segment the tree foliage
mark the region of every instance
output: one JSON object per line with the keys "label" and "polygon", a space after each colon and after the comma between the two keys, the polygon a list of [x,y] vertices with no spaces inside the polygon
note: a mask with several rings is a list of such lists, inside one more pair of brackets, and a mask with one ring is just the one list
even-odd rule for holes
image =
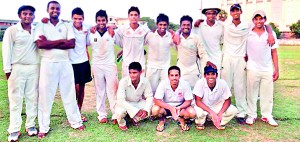
{"label": "tree foliage", "polygon": [[280,38],[281,33],[276,25],[272,22],[269,23],[269,24],[272,28],[273,30],[276,34],[277,38]]}
{"label": "tree foliage", "polygon": [[179,25],[177,24],[175,24],[171,22],[169,24],[169,29],[172,29],[173,31],[177,31],[179,27]]}
{"label": "tree foliage", "polygon": [[297,38],[300,38],[300,20],[298,20],[298,22],[292,24],[290,27],[291,32],[295,34]]}
{"label": "tree foliage", "polygon": [[139,19],[141,20],[139,21],[143,21],[147,22],[147,24],[150,30],[151,29],[152,30],[156,28],[156,24],[153,18],[152,20],[150,17],[143,17]]}

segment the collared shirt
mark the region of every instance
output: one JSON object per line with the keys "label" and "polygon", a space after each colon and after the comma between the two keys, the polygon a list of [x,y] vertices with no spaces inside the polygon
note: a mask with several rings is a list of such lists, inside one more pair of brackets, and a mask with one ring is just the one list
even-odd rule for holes
{"label": "collared shirt", "polygon": [[89,33],[88,39],[89,41],[89,45],[91,46],[92,50],[92,64],[106,65],[110,65],[115,64],[114,44],[114,40],[115,41],[108,32],[105,32],[103,36],[100,36],[99,32],[95,32],[93,35],[93,33]]}
{"label": "collared shirt", "polygon": [[[65,39],[69,40],[71,39],[75,39],[74,32],[70,24],[61,20],[54,26],[49,19],[48,23],[39,23],[36,28],[36,31],[34,35],[34,41],[35,41],[39,40],[39,36],[42,35],[44,35],[47,39],[48,40],[56,40]],[[42,60],[45,61],[50,62],[54,62],[69,61],[69,59],[68,50],[54,49],[41,49],[42,53],[41,52]]]}
{"label": "collared shirt", "polygon": [[260,36],[255,33],[256,32],[250,31],[247,41],[247,56],[248,54],[247,68],[248,70],[257,71],[273,71],[273,65],[271,51],[273,49],[275,49],[279,47],[275,32],[273,32],[273,36],[275,37],[275,43],[271,48],[267,42],[268,36],[266,29],[265,28],[265,32],[261,35]]}
{"label": "collared shirt", "polygon": [[216,85],[212,91],[211,90],[208,86],[207,84],[207,80],[205,78],[201,78],[203,79],[198,80],[194,88],[193,93],[195,95],[201,98],[202,98],[202,102],[207,106],[209,107],[213,107],[218,104],[221,103],[223,104],[225,101],[227,99],[232,96],[232,95],[229,88],[227,84],[224,80],[220,79],[216,79]]}
{"label": "collared shirt", "polygon": [[37,64],[39,63],[38,54],[38,50],[35,43],[33,39],[35,30],[35,28],[32,24],[31,29],[31,33],[27,32],[29,31],[24,30],[20,22],[8,28],[5,32],[3,39],[2,49],[3,65],[3,69],[5,73],[7,73],[11,72],[11,65],[16,64],[26,64],[30,65],[33,64]]}
{"label": "collared shirt", "polygon": [[121,63],[127,65],[128,67],[131,62],[138,62],[142,65],[143,69],[145,68],[145,64],[144,45],[144,41],[146,34],[151,30],[145,25],[139,25],[139,27],[135,30],[132,29],[129,24],[119,27],[116,31],[116,44],[123,48],[123,63]]}
{"label": "collared shirt", "polygon": [[162,80],[159,84],[154,97],[156,99],[160,99],[164,101],[166,103],[172,106],[177,106],[183,103],[184,103],[185,100],[192,100],[193,98],[193,97],[190,85],[185,81],[182,79],[179,80],[179,82],[178,86],[175,90],[174,92],[172,88],[171,87],[169,78],[168,79]]}
{"label": "collared shirt", "polygon": [[146,37],[145,41],[146,42],[144,43],[149,45],[148,50],[148,57],[147,66],[149,67],[161,69],[167,69],[170,65],[170,57],[171,59],[170,50],[171,46],[174,46],[171,33],[167,31],[165,35],[164,36],[160,36],[156,30],[153,34],[153,32],[149,32]]}
{"label": "collared shirt", "polygon": [[150,83],[149,82],[145,77],[141,76],[140,77],[140,81],[136,89],[135,88],[132,84],[131,79],[128,75],[127,77],[122,78],[119,83],[117,94],[117,103],[121,104],[126,106],[126,105],[130,106],[129,102],[138,102],[142,100],[146,100],[146,104],[144,109],[149,112],[150,112],[151,107],[153,102],[153,95]]}
{"label": "collared shirt", "polygon": [[[204,48],[201,40],[200,37],[195,35],[196,34],[191,33],[189,37],[185,38],[181,35],[180,36],[180,43],[177,47],[178,49],[178,53],[177,57],[178,61],[177,60],[177,65],[182,71],[182,75],[187,74],[200,74],[201,68],[204,68],[207,60],[207,54]],[[199,55],[200,59],[198,58],[197,55]]]}
{"label": "collared shirt", "polygon": [[82,30],[78,31],[74,26],[72,22],[72,27],[74,32],[75,38],[75,48],[73,49],[69,49],[69,55],[70,61],[73,65],[74,64],[82,63],[88,60],[87,51],[87,47],[86,49],[87,43],[87,37],[90,27],[84,24],[82,26]]}

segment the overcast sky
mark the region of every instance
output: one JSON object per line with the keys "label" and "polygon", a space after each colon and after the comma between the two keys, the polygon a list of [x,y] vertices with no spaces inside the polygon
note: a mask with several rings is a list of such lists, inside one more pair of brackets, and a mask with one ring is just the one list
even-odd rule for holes
{"label": "overcast sky", "polygon": [[[85,16],[85,22],[89,24],[94,24],[95,14],[100,9],[106,10],[109,16],[114,16],[118,17],[127,18],[127,14],[128,10],[131,6],[136,6],[140,9],[141,17],[150,17],[155,20],[159,13],[164,13],[169,16],[170,21],[174,23],[179,24],[180,18],[184,15],[190,15],[194,20],[200,18],[201,0],[57,0],[61,5],[61,13],[60,18],[62,19],[71,20],[71,11],[76,7],[80,7],[83,9]],[[47,4],[50,0],[1,0],[0,19],[7,19],[18,20],[17,9],[22,5],[31,5],[36,8],[35,16],[36,15],[35,21],[39,21],[43,17],[48,17],[48,13],[46,12]],[[216,6],[220,7],[220,0],[203,0],[203,7]]]}

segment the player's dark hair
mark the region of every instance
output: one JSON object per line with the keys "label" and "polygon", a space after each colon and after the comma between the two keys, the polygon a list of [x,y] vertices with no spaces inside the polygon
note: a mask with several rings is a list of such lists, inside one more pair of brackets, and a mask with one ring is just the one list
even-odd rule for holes
{"label": "player's dark hair", "polygon": [[133,62],[129,64],[129,71],[131,69],[138,70],[140,72],[142,69],[142,67],[140,63],[138,62]]}
{"label": "player's dark hair", "polygon": [[186,21],[186,20],[190,22],[192,25],[193,20],[189,15],[185,15],[181,17],[180,22],[180,26],[182,23],[182,21]]}
{"label": "player's dark hair", "polygon": [[108,21],[108,17],[106,11],[101,9],[96,13],[95,20],[97,23],[97,17],[101,16],[99,17],[105,17],[106,21]]}
{"label": "player's dark hair", "polygon": [[82,9],[79,7],[77,7],[72,10],[72,15],[70,16],[74,17],[72,16],[76,14],[78,15],[82,15],[84,18],[84,13]]}
{"label": "player's dark hair", "polygon": [[180,76],[181,73],[180,68],[177,66],[172,66],[170,67],[169,67],[168,71],[168,75],[169,75],[171,70],[178,70]]}
{"label": "player's dark hair", "polygon": [[48,1],[47,8],[48,9],[50,4],[52,3],[60,5],[57,1],[50,1],[49,3]]}
{"label": "player's dark hair", "polygon": [[156,24],[157,24],[162,21],[165,21],[168,25],[169,23],[169,17],[166,15],[162,13],[161,12],[158,16],[156,22],[157,20]]}
{"label": "player's dark hair", "polygon": [[135,7],[134,6],[130,7],[130,9],[128,10],[128,14],[133,11],[135,11],[139,14],[137,15],[140,15],[140,11],[139,11],[138,7]]}

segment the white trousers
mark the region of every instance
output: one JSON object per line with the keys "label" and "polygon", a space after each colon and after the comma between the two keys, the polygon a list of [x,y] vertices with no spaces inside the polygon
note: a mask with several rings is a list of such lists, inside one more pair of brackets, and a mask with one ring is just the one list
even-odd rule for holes
{"label": "white trousers", "polygon": [[201,77],[200,76],[199,78],[200,74],[184,74],[180,76],[182,77],[181,78],[188,82],[191,87],[192,91],[196,83]]}
{"label": "white trousers", "polygon": [[[226,125],[237,113],[237,108],[235,107],[236,106],[230,105],[227,110],[223,113],[222,118],[220,125]],[[208,112],[205,111],[201,108],[196,105],[195,104],[194,108],[196,112],[197,118],[196,116],[195,123],[198,124],[204,124],[206,120],[207,115],[209,115]],[[218,113],[221,109],[223,105],[224,104],[220,103],[219,104],[215,106],[210,108],[212,110],[216,113]]]}
{"label": "white trousers", "polygon": [[234,93],[236,106],[238,110],[237,117],[245,117],[247,112],[246,89],[246,63],[244,59],[244,57],[236,57],[228,55],[224,55],[223,58],[221,73],[221,78],[225,80],[227,83],[230,89],[233,87],[234,89]]}
{"label": "white trousers", "polygon": [[155,94],[157,88],[160,82],[161,81],[167,78],[168,78],[168,69],[160,69],[148,67],[146,73],[146,77],[149,81],[150,82],[153,94]]}
{"label": "white trousers", "polygon": [[118,86],[118,77],[117,66],[115,65],[92,65],[92,71],[94,78],[94,85],[96,93],[96,110],[98,114],[98,117],[99,121],[104,118],[107,118],[106,105],[106,95],[107,97],[110,105],[110,109],[112,113],[112,119],[116,119],[114,115],[115,114],[116,94]]}
{"label": "white trousers", "polygon": [[247,70],[247,94],[248,112],[248,116],[255,118],[257,117],[257,104],[258,96],[260,96],[260,103],[261,113],[262,117],[270,118],[274,117],[272,116],[273,100],[273,72],[260,72]]}
{"label": "white trousers", "polygon": [[76,97],[73,71],[71,63],[67,61],[65,62],[49,62],[41,61],[39,88],[38,111],[39,131],[43,133],[48,133],[49,129],[50,121],[50,116],[52,107],[57,89],[57,85],[59,88],[61,97],[66,114],[69,122],[73,128],[77,128],[82,126],[81,113],[80,115],[79,109],[77,105]]}
{"label": "white trousers", "polygon": [[20,131],[22,123],[22,119],[21,114],[22,112],[23,98],[25,99],[26,107],[26,120],[25,127],[27,128],[34,127],[35,125],[35,120],[37,116],[38,102],[38,86],[39,70],[39,66],[37,65],[27,65],[16,64],[12,65],[12,71],[10,76],[8,80],[8,96],[9,100],[10,118],[10,122],[9,127],[7,131],[10,133],[16,132]]}

